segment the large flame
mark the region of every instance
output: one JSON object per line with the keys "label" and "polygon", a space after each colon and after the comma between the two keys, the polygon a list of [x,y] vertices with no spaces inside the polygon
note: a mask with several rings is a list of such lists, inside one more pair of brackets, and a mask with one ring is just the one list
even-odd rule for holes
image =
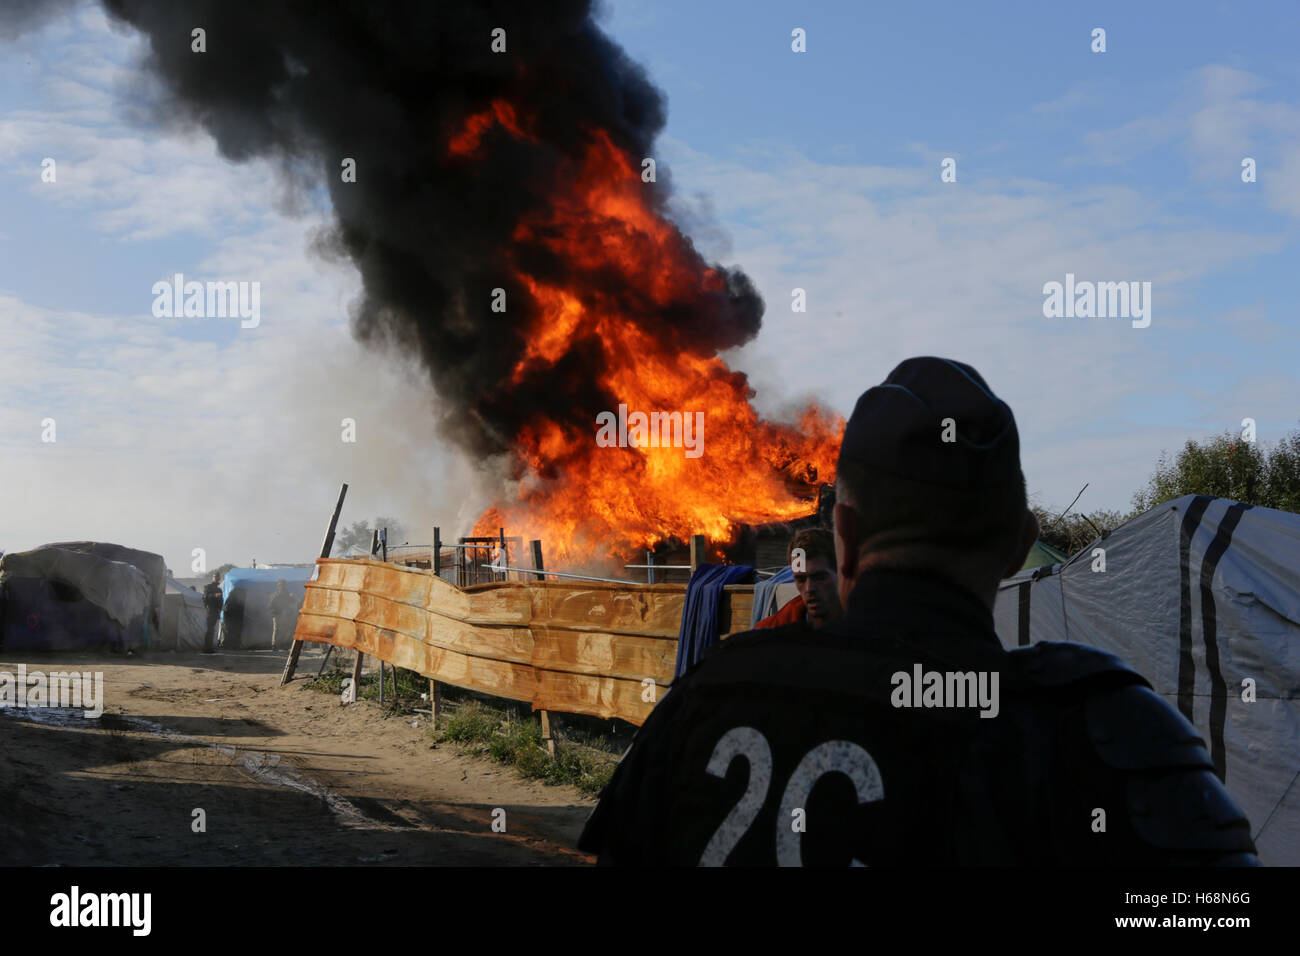
{"label": "large flame", "polygon": [[[595,383],[631,412],[704,412],[701,455],[689,458],[683,447],[599,447],[596,414],[619,409],[590,409],[587,428],[535,414],[512,439],[515,473],[521,476],[516,497],[490,508],[476,523],[474,534],[490,535],[503,526],[509,534],[542,539],[549,566],[590,567],[629,558],[661,541],[705,534],[716,548],[734,539],[741,525],[790,519],[812,512],[818,484],[834,479],[834,465],[844,425],[842,418],[809,404],[793,425],[761,420],[750,403],[753,394],[743,373],[732,371],[708,346],[692,342],[689,332],[647,324],[645,313],[726,292],[724,278],[708,267],[677,228],[648,204],[639,161],[620,150],[603,130],[593,130],[580,158],[556,180],[570,184],[547,198],[543,212],[518,223],[514,235],[521,248],[542,248],[571,268],[561,282],[543,279],[517,260],[511,267],[536,306],[523,355],[506,385],[546,375],[580,342],[598,340],[603,361],[592,366]],[[453,154],[472,160],[486,132],[496,126],[523,140],[532,138],[511,105],[500,101],[470,117],[448,146]],[[639,318],[626,315],[614,301],[630,297],[648,306]],[[601,282],[582,283],[595,274]]]}

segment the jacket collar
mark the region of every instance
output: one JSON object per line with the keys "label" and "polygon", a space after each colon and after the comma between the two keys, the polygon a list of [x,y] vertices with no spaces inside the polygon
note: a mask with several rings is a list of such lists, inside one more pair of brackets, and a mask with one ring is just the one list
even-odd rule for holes
{"label": "jacket collar", "polygon": [[927,632],[932,633],[959,634],[990,643],[1001,649],[990,609],[971,592],[942,576],[929,573],[888,570],[874,570],[863,573],[854,584],[842,622],[855,631],[885,629],[901,633]]}

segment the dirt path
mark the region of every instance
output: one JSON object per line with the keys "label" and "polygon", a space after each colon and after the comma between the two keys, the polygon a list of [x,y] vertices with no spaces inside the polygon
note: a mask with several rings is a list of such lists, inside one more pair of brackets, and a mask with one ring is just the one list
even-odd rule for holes
{"label": "dirt path", "polygon": [[[64,711],[0,709],[0,865],[562,865],[592,861],[572,848],[594,802],[573,788],[522,780],[513,770],[480,758],[458,756],[450,745],[430,746],[426,719],[383,718],[373,702],[342,705],[338,698],[306,689],[301,678],[284,688],[277,687],[285,655],[267,651],[211,655],[165,653],[128,659],[67,654],[30,655],[21,659],[28,669],[100,671],[104,676],[104,715],[94,720]],[[298,674],[314,675],[321,657],[308,644]],[[493,809],[504,808],[506,833],[492,831]],[[191,829],[196,807],[206,812],[206,833]],[[17,674],[19,659],[0,656],[0,671]]]}

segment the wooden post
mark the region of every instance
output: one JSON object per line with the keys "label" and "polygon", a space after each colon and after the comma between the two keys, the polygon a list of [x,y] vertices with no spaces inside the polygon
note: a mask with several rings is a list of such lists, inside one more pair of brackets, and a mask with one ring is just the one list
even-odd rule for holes
{"label": "wooden post", "polygon": [[363,663],[363,654],[357,650],[352,672],[352,684],[354,696],[354,702],[360,700],[360,682]]}
{"label": "wooden post", "polygon": [[441,686],[438,681],[431,679],[429,680],[430,691],[429,695],[430,701],[430,705],[431,723],[436,727],[436,723],[442,704],[442,693]]}
{"label": "wooden post", "polygon": [[[508,567],[509,563],[504,532],[504,528],[499,528],[499,544],[500,562],[502,567]],[[502,581],[508,580],[508,572],[502,571],[501,576]]]}
{"label": "wooden post", "polygon": [[556,756],[555,741],[552,732],[549,710],[540,710],[541,717],[542,737],[549,755],[552,759]]}
{"label": "wooden post", "polygon": [[[540,540],[536,539],[530,542],[530,546],[532,557],[533,567],[536,571],[540,572],[544,570],[542,548],[542,544]],[[545,575],[539,572],[535,577],[540,581],[545,579]]]}
{"label": "wooden post", "polygon": [[648,584],[652,585],[655,583],[654,562],[654,551],[646,551],[646,563],[650,566],[647,570]]}
{"label": "wooden post", "polygon": [[699,566],[707,563],[707,538],[703,535],[696,534],[691,536],[689,544],[690,556],[690,565],[692,577]]}
{"label": "wooden post", "polygon": [[440,532],[440,528],[436,525],[433,530],[433,551],[431,565],[432,570],[435,577],[440,576],[441,572],[441,560],[440,551],[441,547]]}
{"label": "wooden post", "polygon": [[[324,559],[328,558],[332,550],[337,523],[343,502],[349,486],[343,482],[339,494],[322,546],[320,558]],[[300,655],[303,642],[295,638],[292,642],[280,683],[280,687],[286,685],[293,677]]]}
{"label": "wooden post", "polygon": [[322,659],[320,667],[316,676],[316,679],[320,679],[323,674],[325,668],[331,657],[334,645],[327,645],[327,649]]}

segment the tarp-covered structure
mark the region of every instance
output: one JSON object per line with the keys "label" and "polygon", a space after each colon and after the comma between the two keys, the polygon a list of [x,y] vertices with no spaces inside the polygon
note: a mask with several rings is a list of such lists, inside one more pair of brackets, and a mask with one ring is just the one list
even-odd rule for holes
{"label": "tarp-covered structure", "polygon": [[1028,570],[1059,563],[1063,563],[1069,559],[1068,555],[1039,539],[1031,548],[1026,558],[1021,570]]}
{"label": "tarp-covered structure", "polygon": [[6,553],[0,560],[0,643],[7,652],[75,650],[91,648],[126,651],[148,646],[157,637],[151,580],[135,565],[88,551],[46,546],[31,551]]}
{"label": "tarp-covered structure", "polygon": [[[270,601],[277,588],[278,581],[283,579],[297,607],[301,607],[305,593],[305,582],[310,579],[315,568],[231,568],[222,581],[223,610],[221,626],[224,646],[248,649],[266,649],[271,647],[272,627]],[[288,634],[282,638],[281,646],[291,640],[296,620],[289,623]]]}
{"label": "tarp-covered structure", "polygon": [[160,646],[161,623],[167,569],[164,558],[159,554],[108,542],[78,541],[48,544],[43,547],[96,555],[111,561],[127,563],[137,568],[145,576],[150,588],[150,614],[147,622],[149,629],[146,642],[147,646]]}
{"label": "tarp-covered structure", "polygon": [[1204,496],[1185,496],[1157,506],[1096,541],[1064,563],[1021,573],[1002,582],[995,607],[995,626],[1005,646],[1016,647],[1043,641],[1068,641],[1095,646],[1119,655],[1195,725],[1207,744],[1218,773],[1250,819],[1262,863],[1300,866],[1300,609],[1300,515]]}
{"label": "tarp-covered structure", "polygon": [[166,579],[162,620],[162,645],[181,651],[202,651],[204,645],[206,622],[206,612],[200,592],[177,581],[169,572]]}

